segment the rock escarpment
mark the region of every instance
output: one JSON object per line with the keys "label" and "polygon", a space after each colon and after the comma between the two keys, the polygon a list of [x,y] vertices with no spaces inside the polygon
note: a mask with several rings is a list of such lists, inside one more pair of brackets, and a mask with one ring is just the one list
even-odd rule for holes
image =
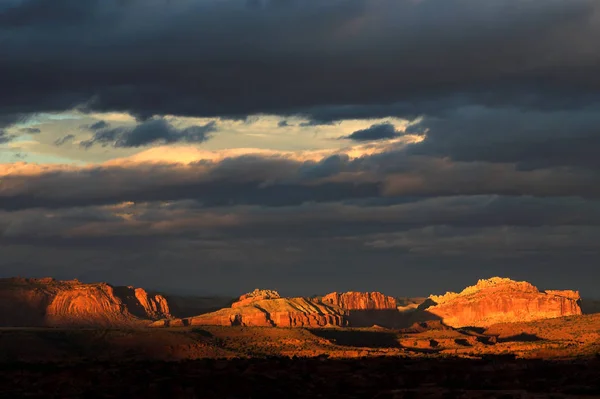
{"label": "rock escarpment", "polygon": [[343,293],[333,292],[322,297],[322,302],[329,305],[341,308],[347,312],[348,324],[353,327],[369,327],[376,325],[390,328],[402,326],[406,323],[406,316],[402,314],[398,311],[396,299],[378,292],[347,292]]}
{"label": "rock escarpment", "polygon": [[85,284],[76,280],[68,281],[58,281],[50,278],[38,279],[14,278],[10,279],[0,279],[0,326],[27,327],[41,327],[45,326],[56,327],[70,326],[85,327],[103,327],[145,325],[151,320],[171,317],[165,298],[160,295],[150,295],[142,289],[130,287],[114,287],[105,283]]}
{"label": "rock escarpment", "polygon": [[487,280],[481,280],[474,286],[467,287],[460,293],[451,292],[440,296],[430,295],[432,306],[427,307],[425,311],[440,318],[445,324],[454,327],[474,326],[485,327],[498,323],[531,321],[535,320],[582,314],[580,306],[580,297],[578,292],[566,290],[562,291],[556,290],[540,291],[528,282],[519,282],[504,278],[495,277]]}
{"label": "rock escarpment", "polygon": [[256,290],[249,294],[242,295],[238,301],[233,303],[231,307],[222,309],[214,312],[188,318],[171,320],[163,320],[153,323],[154,327],[168,326],[205,325],[232,326],[256,326],[279,327],[309,327],[346,326],[346,312],[339,308],[305,298],[282,298],[274,291]]}
{"label": "rock escarpment", "polygon": [[340,293],[334,292],[324,296],[322,300],[323,303],[328,304],[348,310],[384,310],[397,309],[395,297],[387,296],[379,292],[352,292]]}

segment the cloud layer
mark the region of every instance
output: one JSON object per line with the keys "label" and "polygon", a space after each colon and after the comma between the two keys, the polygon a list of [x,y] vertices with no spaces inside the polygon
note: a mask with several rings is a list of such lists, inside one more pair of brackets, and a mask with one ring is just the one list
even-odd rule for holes
{"label": "cloud layer", "polygon": [[[562,107],[597,99],[599,52],[595,39],[600,32],[600,7],[595,0],[537,0],[525,2],[517,0],[441,0],[407,1],[332,0],[214,1],[210,0],[92,1],[56,0],[50,10],[43,0],[30,0],[5,4],[0,11],[0,36],[3,40],[4,55],[0,73],[0,108],[5,113],[65,110],[82,105],[89,110],[128,111],[145,119],[153,115],[237,116],[258,113],[311,113],[320,107],[353,106],[364,115],[380,113],[399,116],[434,112],[449,106],[446,97],[472,104],[515,104],[529,108]],[[30,63],[31,54],[36,53],[36,63]],[[391,111],[392,102],[400,105]]]}
{"label": "cloud layer", "polygon": [[356,131],[349,135],[341,138],[344,138],[356,141],[367,141],[386,140],[393,139],[401,135],[402,133],[397,131],[394,125],[390,123],[382,123],[373,125],[368,128]]}
{"label": "cloud layer", "polygon": [[[0,163],[0,272],[4,274],[55,275],[188,290],[214,288],[234,294],[263,285],[299,292],[341,289],[389,290],[390,294],[429,294],[410,289],[459,289],[477,278],[497,274],[527,279],[550,288],[575,288],[600,296],[593,277],[600,278],[597,263],[600,228],[600,73],[600,3],[593,0],[224,0],[53,0],[6,0],[0,3],[0,149],[50,158],[67,154],[84,165]],[[206,150],[226,122],[248,124],[265,113],[272,116],[272,129],[288,139],[287,150],[276,150],[277,139],[253,130],[257,149],[233,142],[250,136],[231,134],[230,148]],[[40,113],[66,119],[69,112],[78,115],[73,121],[44,125]],[[115,154],[111,162],[85,162],[100,151]],[[358,120],[361,125],[342,131],[339,123]],[[311,133],[332,146],[310,145]]]}
{"label": "cloud layer", "polygon": [[81,142],[82,147],[88,148],[96,144],[104,146],[111,145],[115,147],[138,147],[155,143],[167,143],[167,144],[180,142],[195,143],[200,143],[205,141],[209,138],[209,134],[217,130],[215,122],[209,122],[208,124],[200,126],[192,126],[180,129],[174,126],[166,120],[162,118],[153,118],[142,122],[131,128],[124,127],[114,128],[110,128],[106,123],[99,122],[89,127],[94,133],[92,138]]}

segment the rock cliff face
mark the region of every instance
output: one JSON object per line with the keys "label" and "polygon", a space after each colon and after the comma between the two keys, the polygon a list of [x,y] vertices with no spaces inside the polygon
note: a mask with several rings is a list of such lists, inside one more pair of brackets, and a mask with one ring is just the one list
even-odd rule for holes
{"label": "rock cliff face", "polygon": [[498,323],[531,321],[535,320],[582,314],[579,293],[575,291],[560,291],[556,290],[540,291],[528,282],[519,282],[504,278],[495,277],[487,280],[481,280],[474,286],[468,287],[459,293],[450,292],[440,296],[431,295],[430,299],[434,306],[426,307],[425,311],[439,318],[446,324],[453,327],[475,326],[485,327]]}
{"label": "rock cliff face", "polygon": [[399,313],[397,306],[396,299],[378,292],[352,292],[340,293],[334,292],[323,296],[322,303],[343,309],[347,312],[347,316],[348,324],[353,327],[369,327],[376,325],[390,328],[399,326],[405,324],[404,316]]}
{"label": "rock cliff face", "polygon": [[191,325],[246,326],[297,327],[346,326],[346,313],[341,309],[319,302],[304,298],[280,298],[276,292],[270,291],[266,299],[260,299],[265,297],[265,291],[258,290],[253,293],[262,292],[257,295],[249,294],[243,296],[229,308],[225,308],[215,312],[189,318],[170,320],[163,320],[153,323],[153,327]]}
{"label": "rock cliff face", "polygon": [[59,281],[52,279],[33,279],[16,278],[12,279],[0,279],[0,326],[38,327],[49,326],[105,327],[148,324],[150,320],[171,317],[166,301],[161,295],[148,295],[144,290],[131,287],[114,287],[106,283],[84,284],[76,280],[70,281]]}
{"label": "rock cliff face", "polygon": [[352,292],[340,293],[334,292],[323,296],[322,301],[323,303],[332,305],[347,310],[382,310],[397,309],[396,301],[394,297],[386,296],[379,292]]}

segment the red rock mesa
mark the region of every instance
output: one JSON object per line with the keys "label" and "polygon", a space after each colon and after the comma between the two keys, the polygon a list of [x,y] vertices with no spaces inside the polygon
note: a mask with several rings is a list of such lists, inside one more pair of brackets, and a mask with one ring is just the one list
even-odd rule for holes
{"label": "red rock mesa", "polygon": [[574,315],[578,315],[582,313],[580,306],[580,294],[576,291],[560,291],[556,290],[540,291],[528,282],[519,282],[506,278],[495,277],[487,280],[479,280],[477,284],[466,288],[460,293],[450,292],[440,296],[429,296],[435,305],[426,308],[425,311],[440,317],[445,324],[455,327],[472,326],[485,327],[497,323],[520,322]]}
{"label": "red rock mesa", "polygon": [[338,308],[305,298],[281,298],[277,292],[265,290],[256,290],[248,294],[242,295],[237,302],[234,302],[230,308],[225,308],[218,311],[188,318],[155,322],[153,326],[157,327],[164,326],[193,325],[246,326],[297,327],[346,326],[345,312]]}
{"label": "red rock mesa", "polygon": [[322,300],[323,303],[328,304],[348,310],[382,310],[397,309],[396,301],[394,297],[386,296],[379,292],[352,292],[340,293],[334,292],[324,296]]}
{"label": "red rock mesa", "polygon": [[14,278],[10,279],[0,279],[0,326],[17,326],[22,327],[37,326],[76,326],[87,327],[96,326],[101,327],[149,324],[149,320],[153,320],[171,317],[166,299],[159,295],[149,295],[142,289],[130,287],[114,287],[106,283],[86,284],[76,281],[58,281],[50,278],[36,279]]}

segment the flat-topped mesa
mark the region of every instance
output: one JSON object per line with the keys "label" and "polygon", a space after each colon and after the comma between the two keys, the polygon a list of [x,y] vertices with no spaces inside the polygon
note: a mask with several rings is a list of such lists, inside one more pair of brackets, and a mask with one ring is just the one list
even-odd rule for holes
{"label": "flat-topped mesa", "polygon": [[245,306],[258,301],[272,299],[277,299],[281,298],[280,294],[276,291],[272,290],[256,289],[249,293],[244,294],[239,297],[238,300],[231,305],[232,308],[237,307]]}
{"label": "flat-topped mesa", "polygon": [[114,287],[105,283],[85,284],[76,280],[60,281],[49,278],[39,279],[15,278],[17,279],[0,279],[0,326],[27,327],[60,326],[95,327],[134,326],[147,324],[152,320],[171,317],[166,301],[161,295],[148,295],[144,290],[131,287]]}
{"label": "flat-topped mesa", "polygon": [[[189,325],[194,326],[208,325],[227,326],[252,326],[275,327],[310,327],[343,326],[347,324],[345,312],[341,309],[300,297],[298,298],[279,298],[254,300],[242,305],[238,302],[228,308],[224,308],[214,312],[188,318],[169,320],[164,320],[153,323],[152,327],[179,326]],[[256,297],[250,297],[243,300],[250,299]]]}
{"label": "flat-topped mesa", "polygon": [[347,310],[378,310],[397,309],[396,299],[393,297],[385,295],[379,292],[347,292],[343,293],[333,292],[322,297],[322,303],[329,304]]}
{"label": "flat-topped mesa", "polygon": [[493,324],[511,322],[520,322],[574,315],[578,315],[582,313],[580,306],[580,296],[577,291],[561,290],[555,290],[541,291],[531,284],[523,281],[519,282],[506,278],[495,277],[487,280],[479,280],[477,284],[466,288],[460,293],[450,292],[440,296],[433,295],[429,297],[434,304],[423,310],[441,319],[444,323],[453,327],[462,327],[469,326],[486,327]]}
{"label": "flat-topped mesa", "polygon": [[393,297],[385,295],[379,292],[349,292],[341,293],[333,292],[321,298],[322,303],[341,309],[347,313],[347,317],[348,325],[354,327],[370,327],[375,325],[390,328],[395,328],[405,324],[404,316],[399,311],[397,305],[397,300]]}

